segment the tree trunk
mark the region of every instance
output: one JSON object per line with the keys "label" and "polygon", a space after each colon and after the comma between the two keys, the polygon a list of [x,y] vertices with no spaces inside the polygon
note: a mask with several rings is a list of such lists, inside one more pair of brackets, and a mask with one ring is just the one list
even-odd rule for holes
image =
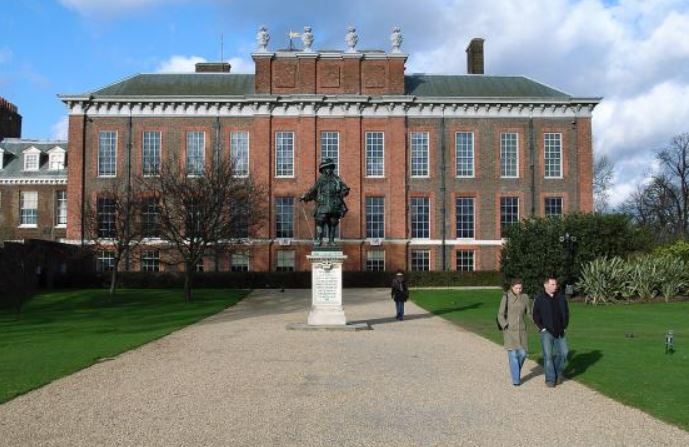
{"label": "tree trunk", "polygon": [[188,265],[185,271],[185,275],[184,290],[185,300],[187,303],[191,302],[192,298],[192,277],[193,273],[190,269]]}
{"label": "tree trunk", "polygon": [[111,282],[109,291],[109,295],[111,299],[115,296],[116,292],[117,285],[118,269],[114,267],[111,273]]}

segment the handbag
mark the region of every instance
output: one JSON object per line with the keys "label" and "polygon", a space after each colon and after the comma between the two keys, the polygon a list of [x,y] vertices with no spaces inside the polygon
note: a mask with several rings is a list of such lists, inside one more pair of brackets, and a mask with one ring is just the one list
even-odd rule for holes
{"label": "handbag", "polygon": [[[505,301],[504,319],[507,320],[508,308],[508,295],[506,294],[504,295]],[[498,330],[502,331],[506,329],[507,325],[503,328],[500,324],[499,319],[496,315],[496,323]]]}

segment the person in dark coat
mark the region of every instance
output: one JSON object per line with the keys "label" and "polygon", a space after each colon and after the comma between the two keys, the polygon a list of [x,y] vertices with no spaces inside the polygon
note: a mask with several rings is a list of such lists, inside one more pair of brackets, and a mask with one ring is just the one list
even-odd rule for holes
{"label": "person in dark coat", "polygon": [[391,298],[395,301],[396,309],[396,319],[400,321],[404,319],[404,303],[408,300],[409,296],[409,292],[403,272],[400,269],[396,274],[392,282],[391,291]]}
{"label": "person in dark coat", "polygon": [[548,277],[544,283],[544,291],[535,297],[533,309],[533,320],[539,331],[544,361],[545,376],[546,386],[551,387],[561,384],[564,378],[563,373],[568,353],[568,347],[565,335],[565,331],[569,322],[569,311],[567,301],[563,293],[558,290],[557,280],[553,277]]}

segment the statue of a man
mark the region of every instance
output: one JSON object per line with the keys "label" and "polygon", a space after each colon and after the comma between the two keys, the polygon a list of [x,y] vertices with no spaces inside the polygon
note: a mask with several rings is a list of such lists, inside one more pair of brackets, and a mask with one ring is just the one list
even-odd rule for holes
{"label": "statue of a man", "polygon": [[344,199],[348,194],[350,189],[334,172],[335,164],[332,159],[326,158],[319,164],[319,171],[321,174],[313,186],[305,193],[300,197],[300,201],[308,201],[315,200],[316,204],[314,211],[314,215],[316,227],[316,232],[314,238],[314,245],[322,246],[324,236],[327,227],[328,245],[333,247],[335,244],[334,240],[339,220],[345,216],[347,209]]}

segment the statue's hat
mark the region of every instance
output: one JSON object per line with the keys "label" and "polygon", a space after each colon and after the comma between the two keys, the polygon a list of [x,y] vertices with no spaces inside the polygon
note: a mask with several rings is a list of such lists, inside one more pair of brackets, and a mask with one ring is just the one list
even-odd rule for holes
{"label": "statue's hat", "polygon": [[332,168],[333,170],[336,166],[335,162],[330,158],[327,158],[322,160],[319,166],[319,172],[323,172],[323,170],[327,168]]}

